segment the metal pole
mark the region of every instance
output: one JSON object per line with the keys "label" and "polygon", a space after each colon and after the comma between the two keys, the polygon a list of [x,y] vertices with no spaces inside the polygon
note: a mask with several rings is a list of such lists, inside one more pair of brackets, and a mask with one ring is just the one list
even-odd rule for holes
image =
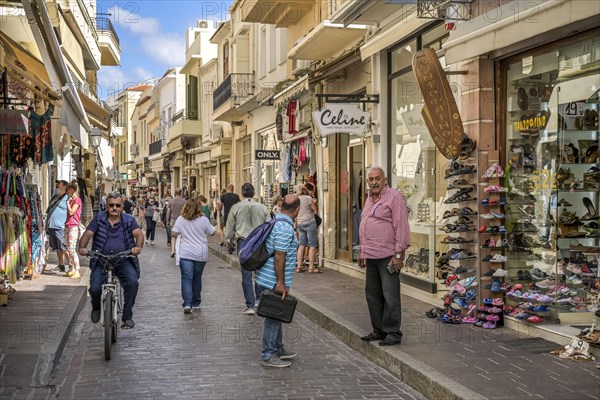
{"label": "metal pole", "polygon": [[96,146],[94,146],[94,163],[95,185],[95,199],[93,207],[93,212],[94,216],[98,214],[100,210],[100,203],[101,199],[100,188],[100,181],[98,171],[98,150]]}

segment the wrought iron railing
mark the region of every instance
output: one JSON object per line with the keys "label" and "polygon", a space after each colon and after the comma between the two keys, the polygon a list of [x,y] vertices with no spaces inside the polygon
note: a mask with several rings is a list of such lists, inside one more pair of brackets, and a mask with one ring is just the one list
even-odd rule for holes
{"label": "wrought iron railing", "polygon": [[192,110],[182,109],[175,113],[172,118],[172,125],[176,124],[179,120],[198,120],[198,110],[190,109]]}
{"label": "wrought iron railing", "polygon": [[95,21],[96,23],[96,30],[99,31],[109,31],[112,35],[117,44],[120,46],[120,43],[119,38],[110,19],[109,18],[101,17],[96,17]]}
{"label": "wrought iron railing", "polygon": [[255,83],[254,73],[230,73],[225,79],[215,90],[213,94],[213,111],[217,110],[217,109],[230,99],[234,99],[234,104],[238,105],[245,99],[253,95],[254,95],[256,86]]}

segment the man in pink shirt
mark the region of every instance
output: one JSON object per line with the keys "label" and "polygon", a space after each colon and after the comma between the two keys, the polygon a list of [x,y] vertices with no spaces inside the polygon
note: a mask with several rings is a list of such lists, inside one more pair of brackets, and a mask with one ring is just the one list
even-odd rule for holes
{"label": "man in pink shirt", "polygon": [[359,265],[362,269],[366,268],[366,280],[365,291],[373,332],[361,338],[365,341],[380,340],[379,346],[391,346],[401,342],[401,309],[399,273],[404,264],[405,250],[410,246],[410,229],[408,221],[408,209],[405,198],[400,192],[389,187],[387,181],[384,170],[379,167],[372,167],[368,174],[368,182],[370,189],[369,196],[365,203],[361,216],[360,233],[360,252]]}

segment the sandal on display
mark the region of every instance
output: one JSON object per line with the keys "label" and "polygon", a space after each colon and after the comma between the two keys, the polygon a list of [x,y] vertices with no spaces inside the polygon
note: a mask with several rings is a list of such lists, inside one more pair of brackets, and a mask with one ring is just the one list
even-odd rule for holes
{"label": "sandal on display", "polygon": [[476,141],[473,140],[467,137],[465,137],[462,142],[461,147],[461,152],[459,156],[460,160],[465,160],[469,158],[472,153],[476,148]]}
{"label": "sandal on display", "polygon": [[589,221],[598,219],[599,217],[592,202],[590,198],[586,197],[583,198],[583,203],[586,208],[588,211],[588,213],[584,215],[581,219],[581,221]]}

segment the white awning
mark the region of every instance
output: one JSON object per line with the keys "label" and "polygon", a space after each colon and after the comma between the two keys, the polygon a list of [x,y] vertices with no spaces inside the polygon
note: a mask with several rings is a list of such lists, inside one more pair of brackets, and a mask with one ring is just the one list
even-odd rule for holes
{"label": "white awning", "polygon": [[555,30],[571,23],[593,17],[597,20],[600,9],[600,2],[583,0],[516,0],[505,4],[493,11],[495,17],[491,18],[490,13],[485,13],[467,22],[459,22],[456,29],[450,33],[448,40],[443,44],[447,65],[473,58],[523,41],[525,32],[526,37],[530,38],[545,34],[550,34]]}
{"label": "white awning", "polygon": [[99,146],[98,150],[102,167],[102,175],[105,177],[109,177],[113,167],[112,149],[107,139],[101,138],[100,146]]}
{"label": "white awning", "polygon": [[303,37],[288,53],[288,58],[306,60],[325,60],[353,45],[366,34],[367,26],[351,24],[346,26],[339,24],[332,23],[331,21],[325,20],[319,24]]}

